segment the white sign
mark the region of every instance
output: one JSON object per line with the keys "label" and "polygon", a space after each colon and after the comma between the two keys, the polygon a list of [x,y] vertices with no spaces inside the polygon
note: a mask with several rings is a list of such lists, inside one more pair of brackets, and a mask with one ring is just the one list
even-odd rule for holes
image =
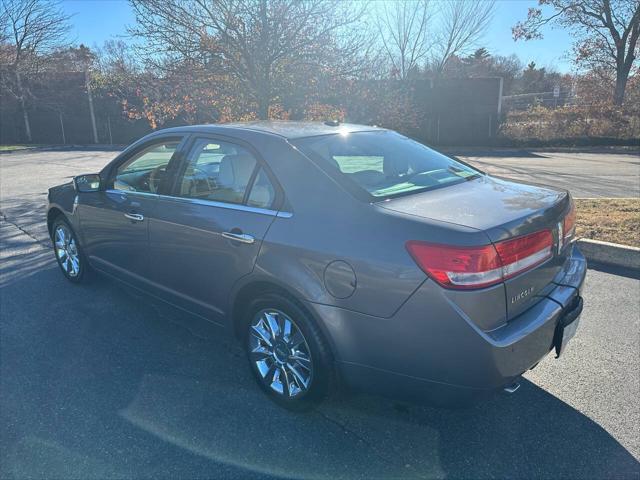
{"label": "white sign", "polygon": [[557,84],[556,86],[554,86],[553,94],[554,98],[558,98],[560,94],[560,88]]}

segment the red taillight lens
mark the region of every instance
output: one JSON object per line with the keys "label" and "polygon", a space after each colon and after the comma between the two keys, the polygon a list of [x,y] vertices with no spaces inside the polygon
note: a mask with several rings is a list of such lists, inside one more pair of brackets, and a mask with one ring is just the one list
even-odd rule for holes
{"label": "red taillight lens", "polygon": [[566,240],[573,236],[575,229],[576,211],[575,204],[572,200],[570,209],[568,213],[565,217],[563,222],[563,226],[564,238]]}
{"label": "red taillight lens", "polygon": [[501,263],[495,248],[491,245],[476,247],[457,247],[427,243],[418,241],[408,241],[406,247],[418,265],[432,278],[442,285],[451,288],[477,288],[494,284],[502,281]]}
{"label": "red taillight lens", "polygon": [[470,289],[488,287],[536,266],[551,257],[552,253],[553,239],[550,231],[546,230],[529,235],[501,242],[496,244],[477,247],[458,247],[415,241],[407,241],[406,248],[423,271],[441,285],[448,288],[463,289]]}
{"label": "red taillight lens", "polygon": [[516,275],[528,269],[535,267],[552,256],[553,240],[552,233],[548,230],[544,230],[532,234],[500,242],[495,245],[503,265],[503,278],[506,279]]}

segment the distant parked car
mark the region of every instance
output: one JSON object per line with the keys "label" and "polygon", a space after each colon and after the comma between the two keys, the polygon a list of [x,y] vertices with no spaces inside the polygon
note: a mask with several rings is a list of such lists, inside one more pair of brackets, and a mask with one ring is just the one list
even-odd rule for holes
{"label": "distant parked car", "polygon": [[476,399],[500,389],[516,390],[518,378],[553,350],[559,355],[576,330],[582,307],[581,291],[586,271],[586,261],[573,243],[575,211],[569,192],[495,178],[394,132],[380,128],[334,123],[261,122],[172,128],[148,135],[127,148],[98,174],[76,176],[73,183],[50,188],[47,220],[58,264],[70,282],[83,282],[91,269],[102,272],[223,327],[242,341],[257,382],[272,399],[292,410],[311,406],[339,384],[405,398],[425,399],[445,404]]}

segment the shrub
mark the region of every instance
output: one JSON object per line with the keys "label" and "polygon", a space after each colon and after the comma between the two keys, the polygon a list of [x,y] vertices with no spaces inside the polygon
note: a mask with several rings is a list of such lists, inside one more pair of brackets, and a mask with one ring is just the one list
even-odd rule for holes
{"label": "shrub", "polygon": [[534,106],[525,111],[513,111],[508,113],[500,126],[499,135],[502,139],[524,142],[534,140],[542,142],[552,142],[557,140],[576,139],[602,139],[637,140],[640,136],[640,107],[628,104],[620,107],[604,103],[589,105],[571,105],[559,107],[555,109],[539,106]]}

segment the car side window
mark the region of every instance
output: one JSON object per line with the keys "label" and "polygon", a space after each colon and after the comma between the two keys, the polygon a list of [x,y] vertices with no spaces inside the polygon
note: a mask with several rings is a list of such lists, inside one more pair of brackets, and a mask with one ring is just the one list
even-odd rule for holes
{"label": "car side window", "polygon": [[117,168],[116,174],[113,183],[113,188],[117,190],[152,193],[157,193],[161,185],[166,178],[168,165],[179,144],[179,140],[172,139],[151,145],[136,154]]}
{"label": "car side window", "polygon": [[264,169],[265,168],[261,168],[256,176],[247,200],[247,205],[260,208],[272,208],[276,194],[275,189]]}
{"label": "car side window", "polygon": [[242,204],[258,163],[254,155],[241,146],[226,142],[208,139],[198,139],[190,152],[182,178],[178,182],[178,196],[236,204]]}

